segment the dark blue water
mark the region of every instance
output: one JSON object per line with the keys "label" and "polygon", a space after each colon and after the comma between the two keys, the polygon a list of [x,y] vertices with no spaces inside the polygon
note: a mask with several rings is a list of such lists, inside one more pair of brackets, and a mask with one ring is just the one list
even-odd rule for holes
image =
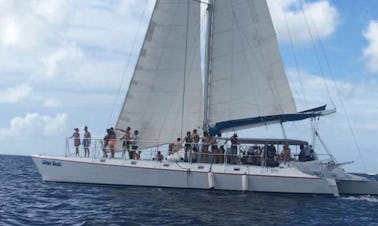
{"label": "dark blue water", "polygon": [[378,225],[378,198],[369,196],[351,196],[338,198],[319,196],[250,193],[218,191],[133,187],[119,187],[75,184],[49,183],[42,182],[39,174],[30,157],[4,156],[0,155],[0,225]]}

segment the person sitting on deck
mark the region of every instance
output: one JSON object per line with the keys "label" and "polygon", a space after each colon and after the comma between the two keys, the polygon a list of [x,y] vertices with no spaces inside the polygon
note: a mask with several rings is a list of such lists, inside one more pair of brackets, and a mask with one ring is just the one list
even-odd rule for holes
{"label": "person sitting on deck", "polygon": [[276,154],[276,149],[274,145],[270,144],[266,147],[266,149],[264,154],[265,160],[265,162],[267,166],[274,167],[278,166],[278,162],[275,160]]}
{"label": "person sitting on deck", "polygon": [[311,149],[311,145],[309,146],[300,145],[300,150],[299,159],[297,160],[302,161],[310,161],[315,160],[315,154],[312,148]]}
{"label": "person sitting on deck", "polygon": [[172,146],[172,150],[171,155],[175,155],[175,153],[179,154],[178,153],[181,149],[182,147],[181,138],[177,138],[176,141],[177,142],[174,142]]}
{"label": "person sitting on deck", "polygon": [[243,158],[243,162],[246,164],[257,165],[261,165],[261,159],[260,161],[261,155],[261,154],[257,145],[253,145],[255,146],[250,146],[245,154],[245,156]]}
{"label": "person sitting on deck", "polygon": [[317,154],[315,152],[311,144],[310,146],[309,144],[310,154],[309,160],[310,159],[309,161],[316,160],[318,160]]}
{"label": "person sitting on deck", "polygon": [[172,155],[173,153],[173,151],[174,143],[169,143],[168,148],[168,155]]}
{"label": "person sitting on deck", "polygon": [[164,158],[164,156],[160,153],[162,152],[158,151],[156,156],[155,159],[156,160],[161,162]]}
{"label": "person sitting on deck", "polygon": [[291,157],[291,153],[290,149],[286,144],[285,146],[284,144],[283,149],[278,157],[278,160],[283,161],[290,161]]}

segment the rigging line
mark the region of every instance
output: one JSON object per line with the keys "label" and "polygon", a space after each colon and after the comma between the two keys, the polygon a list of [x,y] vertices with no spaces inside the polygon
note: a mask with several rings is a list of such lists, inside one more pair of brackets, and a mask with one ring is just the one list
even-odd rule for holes
{"label": "rigging line", "polygon": [[139,19],[139,22],[136,33],[135,34],[134,39],[132,43],[132,47],[125,65],[123,69],[121,80],[118,87],[117,92],[117,94],[113,103],[113,105],[111,109],[111,112],[108,118],[106,125],[109,126],[112,116],[113,118],[115,107],[118,101],[118,97],[120,96],[121,91],[126,75],[128,69],[130,65],[132,54],[136,45],[138,34],[140,30],[142,23],[143,19],[145,16],[146,11],[148,3],[147,5],[147,1],[149,0],[145,0],[145,2],[143,10],[141,15]]}
{"label": "rigging line", "polygon": [[190,14],[190,3],[191,2],[187,1],[187,14],[186,21],[187,19],[186,26],[186,32],[185,49],[184,54],[185,52],[184,61],[184,69],[183,84],[182,99],[181,108],[182,106],[181,117],[181,131],[180,136],[182,139],[183,135],[184,118],[185,102],[186,85],[187,63],[188,45],[188,36],[189,26],[190,20],[189,22]]}
{"label": "rigging line", "polygon": [[[336,92],[339,98],[341,105],[346,117],[349,128],[351,132],[354,143],[359,154],[359,156],[362,161],[364,168],[365,172],[367,172],[366,164],[363,158],[363,156],[359,145],[351,123],[350,118],[345,106],[340,89],[335,80],[333,80],[334,85],[336,89]],[[321,49],[321,53],[322,53],[326,63],[327,68],[331,76],[333,77],[334,73],[328,59],[327,53],[324,47],[324,45],[321,39],[319,38],[319,45]],[[315,23],[313,21],[314,25],[314,29],[317,36],[319,37],[318,28],[317,27]],[[331,101],[334,107],[336,107],[336,106],[332,99],[331,100]],[[313,15],[312,15],[310,10],[309,10],[311,18],[313,18]]]}
{"label": "rigging line", "polygon": [[[304,89],[303,81],[302,76],[303,76],[300,69],[299,70],[299,65],[296,53],[295,52],[295,48],[292,35],[290,29],[289,25],[288,24],[287,17],[285,13],[286,12],[283,12],[285,24],[288,32],[288,35],[290,40],[290,44],[292,48],[292,53],[294,60],[296,68],[297,73],[298,75],[301,88],[302,93],[304,100],[306,108],[308,108],[308,103],[306,95]],[[299,94],[298,95],[299,97]]]}
{"label": "rigging line", "polygon": [[[325,85],[328,97],[332,104],[334,104],[330,94],[329,88],[326,80],[324,71],[320,61],[320,57],[317,50],[316,45],[316,41],[312,32],[311,27],[308,20],[304,7],[307,6],[305,0],[301,0],[301,4],[302,3],[300,8],[304,16],[307,28],[308,29],[311,41],[315,54],[315,55],[319,69],[320,69],[320,73],[323,79],[323,81]],[[320,38],[319,36],[318,39]]]}

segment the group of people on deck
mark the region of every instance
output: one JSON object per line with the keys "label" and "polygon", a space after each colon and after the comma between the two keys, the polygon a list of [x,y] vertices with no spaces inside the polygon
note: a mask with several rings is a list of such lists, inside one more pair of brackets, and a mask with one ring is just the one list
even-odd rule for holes
{"label": "group of people on deck", "polygon": [[[89,157],[90,152],[89,147],[91,143],[91,134],[89,131],[87,126],[85,126],[84,129],[84,136],[82,144],[84,149],[84,155],[85,157]],[[81,140],[79,130],[79,128],[74,128],[74,132],[72,136],[68,138],[73,138],[74,140],[75,152],[75,156],[79,157],[79,148],[81,144]]]}
{"label": "group of people on deck", "polygon": [[[124,157],[127,150],[130,159],[139,159],[138,145],[139,141],[139,131],[135,129],[132,135],[131,132],[131,128],[128,126],[126,130],[120,129],[115,129],[126,133],[119,139],[124,142],[122,142],[122,153],[123,151],[122,157]],[[79,128],[74,128],[74,133],[70,138],[74,138],[75,156],[80,157],[79,149],[80,151],[80,145],[83,145],[84,151],[84,157],[89,157],[90,155],[91,135],[89,131],[87,126],[84,127],[84,136],[82,144],[79,131]],[[106,130],[106,135],[104,136],[102,145],[103,157],[106,158],[108,157],[113,158],[115,157],[115,149],[117,141],[117,137],[114,129],[112,127]],[[108,156],[108,149],[110,152],[110,156]]]}
{"label": "group of people on deck", "polygon": [[[118,140],[122,141],[122,158],[126,157],[125,156],[126,152],[128,152],[129,158],[130,159],[139,159],[138,145],[140,140],[139,136],[139,132],[138,130],[134,130],[134,131],[131,135],[131,128],[127,126],[126,130],[117,128],[116,130],[123,132],[125,134]],[[117,140],[116,134],[113,128],[112,127],[109,129],[107,129],[107,133],[103,139],[104,140],[103,151],[103,157],[106,158],[108,157],[107,150],[110,150],[110,158],[114,158],[115,156],[115,148]]]}
{"label": "group of people on deck", "polygon": [[[235,132],[229,139],[222,139],[220,134],[212,136],[205,130],[201,138],[195,128],[192,132],[188,131],[184,139],[178,138],[168,146],[168,157],[179,152],[184,148],[184,156],[182,160],[186,162],[213,163],[246,164],[261,165],[263,159],[266,166],[278,166],[278,162],[285,162],[293,160],[291,151],[288,145],[284,145],[281,153],[277,154],[275,146],[271,144],[263,147],[254,146],[249,148],[248,151],[238,151],[239,141],[238,136]],[[140,139],[138,129],[131,132],[131,128],[127,126],[126,130],[117,128],[116,130],[124,133],[119,140],[122,142],[122,159],[127,153],[129,159],[140,159],[140,152],[138,146]],[[69,138],[74,138],[75,156],[79,156],[79,147],[83,144],[84,152],[84,157],[90,157],[91,134],[86,125],[84,128],[84,137],[82,143],[80,136],[79,129],[75,127],[73,135]],[[106,134],[103,140],[102,150],[104,158],[114,158],[117,139],[115,130],[112,127],[106,130]],[[300,145],[300,152],[298,156],[298,161],[308,161],[314,160],[318,159],[311,145]],[[159,150],[154,157],[155,160],[161,161],[165,158]],[[229,140],[231,144],[229,148],[224,147]],[[107,155],[109,150],[110,156]]]}
{"label": "group of people on deck", "polygon": [[133,134],[132,132],[131,134],[131,128],[127,126],[126,130],[120,129],[116,129],[125,133],[124,134],[120,139],[122,141],[122,159],[128,151],[129,159],[139,159],[140,157],[140,153],[138,150],[138,145],[140,141],[139,132],[138,130],[134,130]]}
{"label": "group of people on deck", "polygon": [[[178,152],[184,147],[185,154],[183,160],[185,162],[214,163],[244,164],[261,165],[265,165],[270,167],[274,167],[278,166],[280,162],[286,162],[294,160],[294,155],[292,155],[289,145],[283,145],[280,153],[276,150],[276,146],[272,144],[268,144],[261,146],[253,145],[255,146],[249,146],[248,150],[239,149],[240,144],[237,133],[235,133],[228,139],[221,139],[221,134],[214,136],[209,135],[205,130],[202,137],[198,135],[197,130],[193,130],[193,132],[188,131],[184,140],[177,138],[176,141],[170,144],[168,150],[168,155],[173,155]],[[298,156],[298,161],[309,161],[316,160],[317,157],[311,145],[300,145],[300,152]],[[229,147],[225,148],[228,141],[231,143]]]}
{"label": "group of people on deck", "polygon": [[[185,152],[183,161],[187,162],[214,163],[220,163],[224,162],[224,155],[225,151],[224,147],[225,141],[218,139],[214,136],[210,135],[208,132],[204,131],[201,138],[195,128],[192,132],[188,131],[183,141],[179,138],[174,142],[169,145],[168,151],[168,155],[173,155],[179,152],[183,147]],[[236,154],[237,142],[235,140],[235,156]],[[222,134],[217,134],[218,138],[220,138]]]}

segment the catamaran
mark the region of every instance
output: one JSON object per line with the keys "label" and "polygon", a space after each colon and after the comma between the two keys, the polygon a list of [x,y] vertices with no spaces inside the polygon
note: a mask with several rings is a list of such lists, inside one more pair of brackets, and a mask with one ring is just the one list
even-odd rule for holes
{"label": "catamaran", "polygon": [[[139,130],[141,137],[138,149],[144,153],[151,151],[151,157],[178,138],[183,138],[187,131],[195,129],[206,131],[212,136],[222,133],[267,125],[321,117],[335,112],[335,109],[327,110],[325,106],[298,112],[291,91],[283,65],[276,36],[266,0],[210,0],[206,2],[191,0],[157,0],[155,4],[135,69],[115,128],[134,128]],[[378,194],[378,186],[376,182],[357,175],[346,173],[335,159],[304,161],[292,160],[277,162],[275,156],[269,159],[266,154],[258,155],[258,161],[251,160],[252,154],[248,152],[249,148],[260,147],[265,153],[268,146],[279,147],[285,145],[293,148],[310,145],[305,141],[289,139],[285,137],[281,139],[264,139],[240,138],[235,161],[228,161],[229,154],[226,143],[222,162],[210,161],[195,161],[181,158],[149,159],[130,159],[126,157],[105,158],[95,154],[90,158],[78,158],[67,153],[64,157],[37,155],[31,156],[44,181],[118,185],[152,186],[159,187],[234,190],[243,191],[339,195],[340,194]],[[204,49],[203,60],[201,53],[201,4],[207,4]],[[106,149],[101,143],[93,140],[92,145],[92,153],[97,149]],[[274,160],[276,164],[268,164],[268,160]]]}

